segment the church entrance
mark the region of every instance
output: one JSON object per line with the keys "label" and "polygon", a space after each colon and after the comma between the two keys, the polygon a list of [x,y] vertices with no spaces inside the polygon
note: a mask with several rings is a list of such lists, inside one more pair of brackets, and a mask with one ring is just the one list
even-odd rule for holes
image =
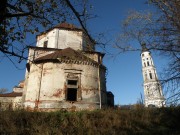
{"label": "church entrance", "polygon": [[67,100],[70,101],[77,101],[77,89],[75,88],[68,88],[67,91]]}

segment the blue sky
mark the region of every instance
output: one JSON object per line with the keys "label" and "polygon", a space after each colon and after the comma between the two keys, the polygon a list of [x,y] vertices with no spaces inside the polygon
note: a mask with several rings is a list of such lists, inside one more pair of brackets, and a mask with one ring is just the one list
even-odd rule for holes
{"label": "blue sky", "polygon": [[[144,94],[143,93],[143,80],[141,70],[141,65],[140,52],[126,52],[128,53],[120,54],[116,57],[111,57],[107,54],[104,59],[104,65],[108,68],[107,75],[107,90],[113,92],[115,97],[115,104],[131,104],[136,103],[138,98],[140,98],[140,93]],[[91,1],[93,6],[93,13],[99,16],[97,18],[93,19],[89,22],[89,28],[90,32],[94,35],[98,33],[105,33],[108,39],[114,40],[117,36],[121,29],[121,24],[122,20],[126,17],[128,11],[131,10],[143,11],[144,10],[153,9],[148,4],[144,4],[145,0],[105,0],[103,1],[98,0],[94,1]],[[19,81],[23,80],[25,75],[25,67],[26,61],[22,62],[16,66],[21,69],[16,68],[11,61],[6,58],[2,58],[0,55],[0,88],[7,88],[10,92],[15,85],[18,85]],[[158,73],[161,72],[165,63],[158,61],[162,61],[161,56],[153,55],[155,65]],[[109,43],[108,51],[115,54],[119,51],[112,48],[113,41]],[[34,37],[28,37],[29,43],[35,42]],[[135,46],[137,44],[134,42]]]}

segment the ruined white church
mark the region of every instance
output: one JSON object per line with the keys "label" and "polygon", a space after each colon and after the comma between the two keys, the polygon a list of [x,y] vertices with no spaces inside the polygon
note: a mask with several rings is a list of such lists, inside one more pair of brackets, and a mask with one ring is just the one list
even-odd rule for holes
{"label": "ruined white church", "polygon": [[142,71],[144,83],[143,85],[144,87],[144,103],[146,107],[161,107],[165,106],[165,98],[164,98],[161,85],[158,79],[157,73],[154,65],[152,57],[150,52],[147,48],[145,44],[143,44],[142,47],[141,57],[142,63]]}
{"label": "ruined white church", "polygon": [[82,29],[78,28],[71,24],[62,23],[44,32],[37,36],[37,42],[36,47],[29,47],[29,52],[26,71],[25,76],[25,80],[19,84],[19,86],[15,87],[13,92],[5,94],[0,94],[1,107],[3,102],[12,103],[9,107],[16,108],[20,106],[30,110],[40,110],[44,111],[64,109],[82,110],[86,109],[91,110],[95,109],[99,109],[108,105],[113,106],[114,104],[114,97],[112,93],[106,91],[106,68],[103,64],[103,60],[104,54],[100,52],[95,51],[94,43]]}

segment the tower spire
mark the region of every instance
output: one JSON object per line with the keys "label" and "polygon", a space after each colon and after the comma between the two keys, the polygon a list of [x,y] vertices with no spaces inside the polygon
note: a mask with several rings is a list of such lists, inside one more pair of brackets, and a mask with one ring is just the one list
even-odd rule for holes
{"label": "tower spire", "polygon": [[142,52],[148,51],[148,47],[147,49],[146,44],[144,41],[141,45],[142,49]]}
{"label": "tower spire", "polygon": [[162,92],[162,88],[157,76],[156,70],[154,65],[152,57],[150,52],[146,46],[146,44],[144,43],[141,44],[142,50],[141,54],[142,66],[143,82],[144,89],[145,105],[146,107],[150,106],[161,107],[165,105],[165,100]]}

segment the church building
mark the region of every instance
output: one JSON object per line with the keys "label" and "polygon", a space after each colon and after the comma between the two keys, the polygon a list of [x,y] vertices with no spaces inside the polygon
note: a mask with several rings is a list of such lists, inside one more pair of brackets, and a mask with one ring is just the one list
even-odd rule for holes
{"label": "church building", "polygon": [[56,110],[64,109],[71,110],[88,110],[99,109],[108,105],[107,99],[114,101],[114,96],[110,95],[108,98],[109,92],[106,91],[106,68],[103,64],[103,60],[104,54],[100,52],[95,51],[95,44],[82,29],[70,24],[62,23],[44,32],[37,36],[37,42],[36,46],[30,46],[29,51],[28,60],[26,65],[27,69],[26,70],[24,83],[22,92],[21,101],[23,107],[29,110],[51,111]]}

